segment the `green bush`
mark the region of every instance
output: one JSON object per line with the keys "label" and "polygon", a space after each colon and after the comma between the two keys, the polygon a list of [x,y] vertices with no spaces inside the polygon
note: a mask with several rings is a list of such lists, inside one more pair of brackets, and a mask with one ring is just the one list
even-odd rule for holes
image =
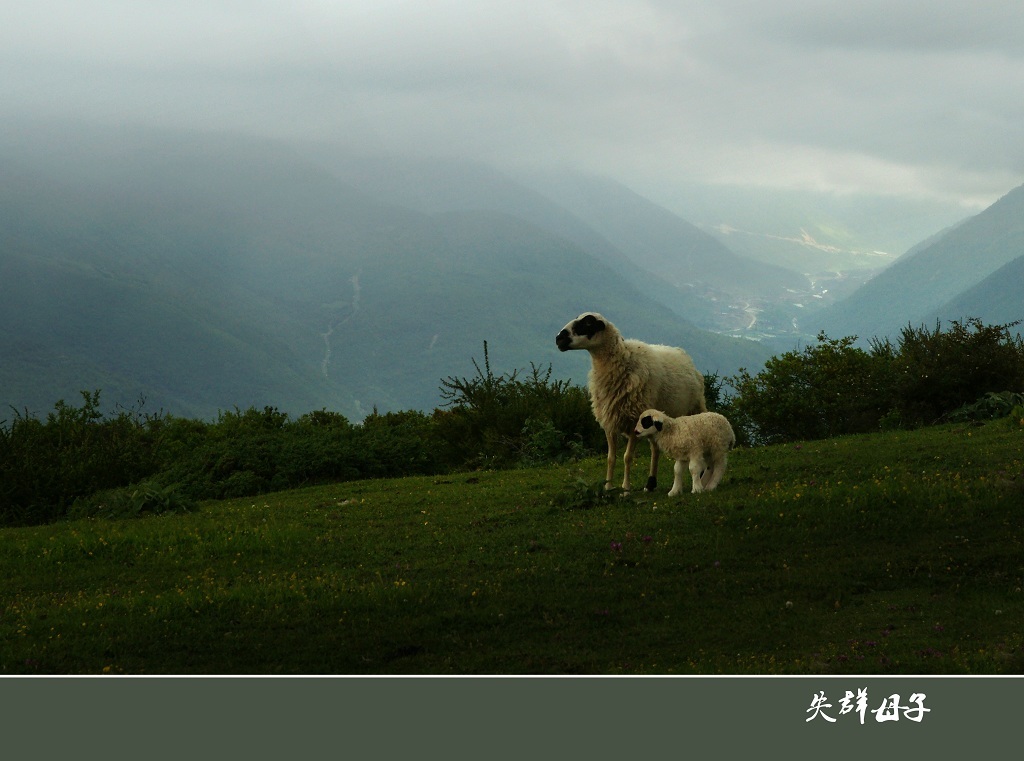
{"label": "green bush", "polygon": [[105,417],[100,411],[100,393],[82,391],[83,403],[79,408],[60,400],[44,421],[16,413],[12,421],[0,424],[0,521],[7,523],[45,522],[64,515],[76,499],[104,490],[139,481],[152,475],[158,467],[154,454],[154,418],[135,412],[123,410],[113,417]]}
{"label": "green bush", "polygon": [[895,343],[887,339],[871,341],[869,352],[854,346],[855,337],[832,339],[820,333],[817,344],[771,358],[756,376],[744,370],[728,379],[738,393],[725,404],[739,438],[761,443],[814,439],[900,427],[912,428],[943,421],[961,409],[994,392],[1024,390],[1024,342],[1009,330],[1017,324],[987,326],[975,318],[962,322],[954,321],[947,331],[938,323],[934,329],[906,327]]}
{"label": "green bush", "polygon": [[361,437],[361,471],[368,477],[383,477],[401,475],[423,475],[439,472],[462,463],[445,461],[442,457],[432,417],[417,411],[403,411],[380,414],[376,410],[364,419],[359,429]]}
{"label": "green bush", "polygon": [[1012,416],[1019,410],[1024,408],[1024,393],[1004,391],[1005,392],[989,392],[972,404],[964,405],[943,417],[950,422],[983,421],[1005,418]]}
{"label": "green bush", "polygon": [[430,419],[421,413],[373,413],[360,425],[352,425],[343,415],[326,411],[310,413],[294,420],[273,408],[223,413],[198,439],[190,435],[190,449],[168,462],[160,479],[181,485],[185,492],[198,499],[244,496],[323,482],[430,473],[442,467],[432,443]]}
{"label": "green bush", "polygon": [[594,418],[587,391],[566,381],[551,381],[551,365],[544,371],[531,364],[529,376],[521,380],[517,371],[499,376],[494,375],[490,367],[488,347],[484,342],[484,369],[473,359],[476,375],[472,378],[449,377],[441,381],[441,391],[445,409],[436,411],[433,419],[446,462],[475,466],[502,467],[534,463],[542,459],[566,459],[599,449],[604,443],[603,433]]}
{"label": "green bush", "polygon": [[90,497],[77,499],[68,511],[68,516],[72,518],[97,517],[114,519],[136,517],[146,514],[163,514],[192,511],[196,506],[196,502],[172,487],[163,487],[153,482],[146,482],[137,485],[98,492]]}
{"label": "green bush", "polygon": [[717,373],[703,373],[704,381],[705,402],[708,411],[718,412],[724,415],[727,410],[731,409],[731,399],[725,389],[725,380]]}
{"label": "green bush", "polygon": [[485,347],[485,368],[476,379],[441,381],[453,408],[428,414],[416,411],[373,413],[358,425],[329,410],[312,411],[294,420],[273,406],[223,412],[213,422],[127,412],[106,416],[100,411],[100,392],[83,392],[83,404],[77,408],[60,401],[45,420],[18,414],[11,423],[0,423],[0,523],[40,523],[65,517],[141,515],[180,508],[197,500],[246,496],[324,482],[437,473],[465,467],[531,464],[579,456],[601,439],[584,389],[550,380],[551,369],[541,373],[535,366],[527,378],[492,375]]}
{"label": "green bush", "polygon": [[876,342],[880,349],[893,353],[893,373],[894,409],[905,426],[913,427],[938,423],[943,416],[964,405],[973,403],[987,393],[1005,390],[1024,391],[1024,342],[1009,330],[1017,324],[987,326],[973,317],[965,322],[954,321],[945,332],[937,322],[934,329],[906,327],[902,331],[897,347]]}
{"label": "green bush", "polygon": [[816,439],[877,429],[879,419],[890,407],[889,364],[884,355],[854,347],[855,338],[830,339],[823,333],[818,335],[818,344],[769,359],[761,372],[754,376],[744,369],[728,380],[737,392],[730,405],[738,437],[756,443],[770,443],[806,439]]}

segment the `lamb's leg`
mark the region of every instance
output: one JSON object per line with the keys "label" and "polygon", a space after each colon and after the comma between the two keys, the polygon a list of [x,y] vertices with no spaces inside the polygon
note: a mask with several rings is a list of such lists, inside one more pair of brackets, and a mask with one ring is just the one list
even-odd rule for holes
{"label": "lamb's leg", "polygon": [[709,484],[712,482],[717,465],[714,451],[710,450],[706,450],[703,454],[704,469],[700,478],[703,490],[709,490]]}
{"label": "lamb's leg", "polygon": [[605,489],[609,490],[613,488],[612,482],[617,456],[617,435],[610,432],[606,432],[607,448],[607,461],[606,468]]}
{"label": "lamb's leg", "polygon": [[674,497],[682,493],[684,473],[686,472],[686,466],[683,460],[675,460],[673,468],[674,478],[673,485],[668,494],[669,497]]}
{"label": "lamb's leg", "polygon": [[724,475],[727,463],[727,454],[722,453],[714,462],[713,467],[713,476],[705,486],[705,490],[709,491],[715,489]]}
{"label": "lamb's leg", "polygon": [[702,489],[706,491],[712,488],[711,484],[715,473],[716,465],[713,461],[710,466],[707,466],[700,476],[700,478]]}
{"label": "lamb's leg", "polygon": [[659,462],[660,453],[660,449],[654,439],[650,437],[651,459],[648,480],[644,491],[653,492],[657,487],[657,470]]}
{"label": "lamb's leg", "polygon": [[689,469],[692,481],[692,493],[698,493],[704,490],[701,480],[701,473],[705,468],[705,464],[701,455],[694,455],[689,462]]}
{"label": "lamb's leg", "polygon": [[629,493],[630,489],[631,467],[633,462],[636,438],[631,432],[627,437],[627,443],[623,458],[624,472],[622,487],[623,493]]}

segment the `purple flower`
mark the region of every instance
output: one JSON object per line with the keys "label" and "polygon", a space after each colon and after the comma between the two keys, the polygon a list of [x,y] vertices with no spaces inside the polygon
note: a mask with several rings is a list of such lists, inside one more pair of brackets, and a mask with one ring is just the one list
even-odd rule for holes
{"label": "purple flower", "polygon": [[622,548],[622,543],[617,541],[612,540],[610,544],[610,549],[614,552],[621,552]]}

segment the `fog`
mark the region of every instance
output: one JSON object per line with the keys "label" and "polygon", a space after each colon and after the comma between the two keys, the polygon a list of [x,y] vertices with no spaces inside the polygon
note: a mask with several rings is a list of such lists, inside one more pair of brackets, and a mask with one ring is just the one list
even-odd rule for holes
{"label": "fog", "polygon": [[1024,14],[1019,3],[947,0],[843,2],[724,0],[618,2],[607,0],[441,0],[146,2],[42,0],[7,4],[0,12],[0,115],[8,125],[21,120],[77,119],[101,125],[135,124],[244,133],[308,144],[331,143],[366,152],[470,157],[508,168],[569,166],[611,176],[686,215],[684,186],[872,197],[976,212],[1024,181]]}

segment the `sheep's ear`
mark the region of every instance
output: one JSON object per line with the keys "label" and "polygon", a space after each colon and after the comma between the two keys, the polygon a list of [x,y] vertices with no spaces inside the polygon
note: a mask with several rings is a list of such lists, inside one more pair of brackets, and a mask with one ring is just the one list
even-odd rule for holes
{"label": "sheep's ear", "polygon": [[663,422],[660,420],[654,420],[654,425],[657,431],[662,431],[663,427]]}

